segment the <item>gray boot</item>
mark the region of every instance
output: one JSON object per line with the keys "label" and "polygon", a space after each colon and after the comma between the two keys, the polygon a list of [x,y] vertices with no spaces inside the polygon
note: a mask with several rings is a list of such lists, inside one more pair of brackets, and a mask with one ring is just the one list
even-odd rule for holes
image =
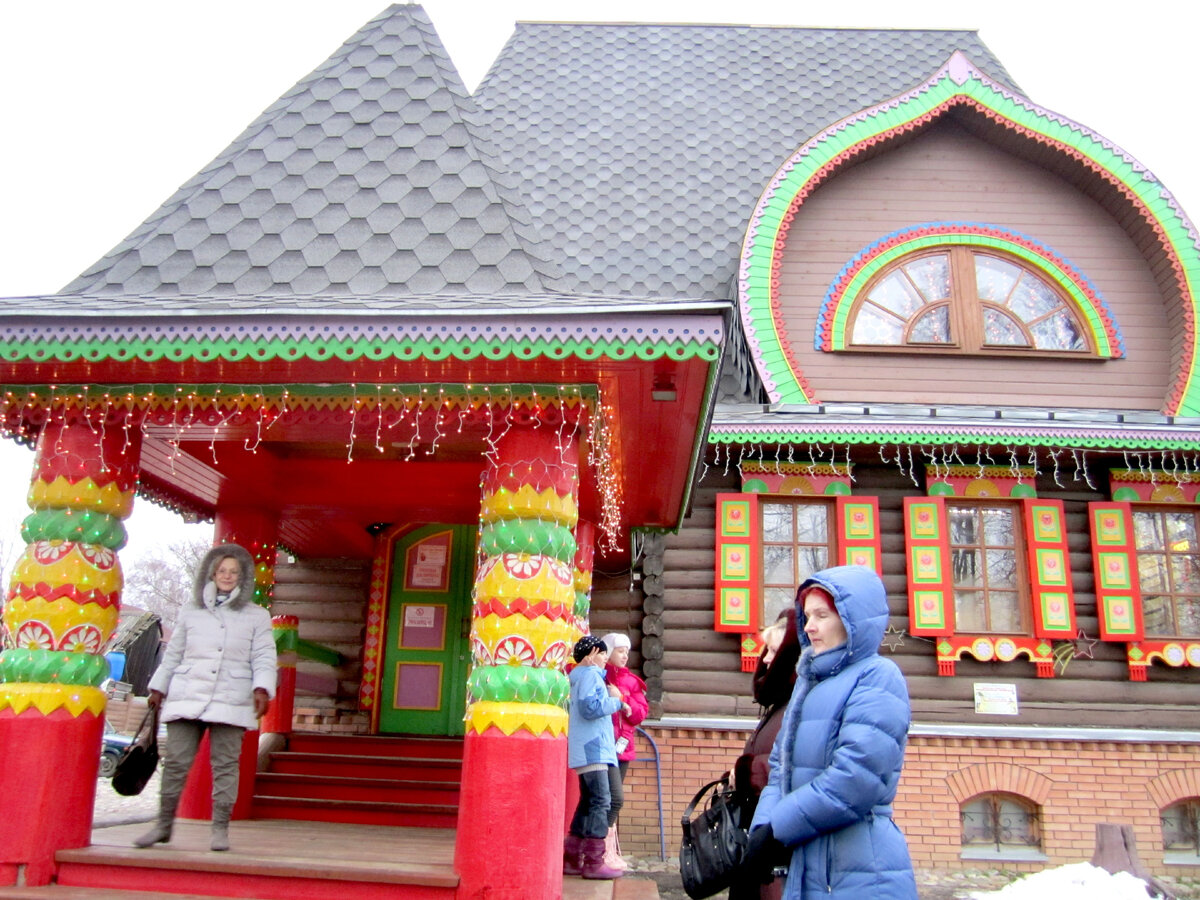
{"label": "gray boot", "polygon": [[157,843],[168,843],[171,838],[176,809],[178,802],[178,796],[173,797],[161,796],[158,815],[151,829],[138,837],[133,842],[133,846],[137,848],[148,848]]}
{"label": "gray boot", "polygon": [[231,816],[232,809],[215,807],[213,814],[210,849],[214,851],[230,851],[229,828],[229,823]]}
{"label": "gray boot", "polygon": [[226,851],[230,850],[228,823],[220,823],[213,821],[212,828],[210,849],[214,851]]}

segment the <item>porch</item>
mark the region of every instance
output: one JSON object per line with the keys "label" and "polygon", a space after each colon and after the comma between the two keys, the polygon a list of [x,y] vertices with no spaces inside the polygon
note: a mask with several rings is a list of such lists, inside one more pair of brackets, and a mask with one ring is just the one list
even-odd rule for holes
{"label": "porch", "polygon": [[[88,848],[58,851],[58,882],[42,887],[2,887],[0,897],[33,900],[111,900],[143,896],[172,896],[184,900],[217,897],[258,898],[262,900],[314,900],[353,896],[357,900],[404,898],[408,900],[446,900],[455,896],[459,880],[453,868],[456,831],[448,828],[402,827],[306,821],[257,819],[231,823],[232,851],[216,854],[208,849],[209,822],[197,820],[179,820],[171,843],[146,850],[132,849],[131,841],[146,828],[145,823],[96,828]],[[658,889],[652,880],[628,876],[613,882],[564,878],[563,900],[658,900]]]}

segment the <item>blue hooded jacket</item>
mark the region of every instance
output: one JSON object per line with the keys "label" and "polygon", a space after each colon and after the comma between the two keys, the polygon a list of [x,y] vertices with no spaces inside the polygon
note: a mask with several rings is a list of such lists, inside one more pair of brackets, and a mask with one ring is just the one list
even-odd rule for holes
{"label": "blue hooded jacket", "polygon": [[[889,618],[884,586],[873,570],[859,566],[840,566],[817,572],[797,592],[797,622],[803,648],[796,686],[771,756],[771,775],[753,818],[752,829],[770,822],[775,837],[792,851],[783,900],[807,900],[818,896],[839,900],[916,900],[917,892],[906,841],[892,819],[891,807],[901,772],[910,718],[908,692],[902,673],[893,662],[877,654]],[[815,656],[804,629],[803,594],[814,585],[830,593],[847,632],[847,643]]]}
{"label": "blue hooded jacket", "polygon": [[569,674],[568,766],[573,769],[592,764],[618,765],[611,715],[621,709],[621,700],[608,694],[604,668],[587,665],[576,665]]}

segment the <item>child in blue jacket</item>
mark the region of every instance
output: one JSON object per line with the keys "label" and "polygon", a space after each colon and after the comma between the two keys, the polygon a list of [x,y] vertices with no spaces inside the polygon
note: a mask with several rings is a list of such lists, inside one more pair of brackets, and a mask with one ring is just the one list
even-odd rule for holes
{"label": "child in blue jacket", "polygon": [[607,834],[610,797],[608,768],[618,766],[611,715],[623,707],[619,691],[604,681],[608,650],[600,638],[586,634],[576,643],[572,654],[576,664],[569,674],[568,765],[578,775],[580,796],[564,845],[564,874],[582,876],[589,879],[613,879],[623,873],[604,864],[605,838]]}

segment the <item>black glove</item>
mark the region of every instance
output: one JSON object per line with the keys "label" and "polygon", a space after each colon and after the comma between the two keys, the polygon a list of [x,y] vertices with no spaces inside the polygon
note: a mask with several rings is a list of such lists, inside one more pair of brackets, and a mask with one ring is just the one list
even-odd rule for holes
{"label": "black glove", "polygon": [[751,830],[743,865],[748,877],[757,882],[770,883],[773,877],[773,870],[778,860],[786,858],[786,848],[774,836],[772,826],[768,823]]}

